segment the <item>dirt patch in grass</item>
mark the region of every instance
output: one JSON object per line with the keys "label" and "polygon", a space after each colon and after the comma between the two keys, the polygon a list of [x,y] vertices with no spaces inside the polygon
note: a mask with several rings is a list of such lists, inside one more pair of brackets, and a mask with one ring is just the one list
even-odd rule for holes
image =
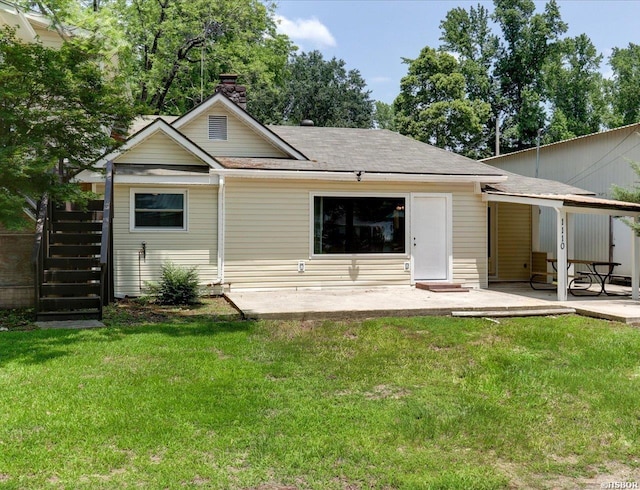
{"label": "dirt patch in grass", "polygon": [[619,462],[611,462],[603,466],[593,467],[589,468],[589,472],[594,476],[586,477],[574,478],[563,476],[558,476],[554,478],[541,478],[544,482],[545,487],[561,490],[568,490],[578,488],[586,489],[617,488],[637,488],[640,484],[640,470]]}
{"label": "dirt patch in grass", "polygon": [[127,299],[119,300],[105,309],[103,322],[108,326],[134,326],[145,324],[161,323],[180,319],[187,321],[205,318],[211,320],[230,321],[242,319],[240,313],[227,302],[224,297],[203,298],[200,303],[193,305],[183,305],[179,306],[161,305],[150,303],[136,299]]}

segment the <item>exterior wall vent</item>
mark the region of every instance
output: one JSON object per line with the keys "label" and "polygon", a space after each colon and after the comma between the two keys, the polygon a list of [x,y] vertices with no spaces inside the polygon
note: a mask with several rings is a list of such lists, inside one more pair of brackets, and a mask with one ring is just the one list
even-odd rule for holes
{"label": "exterior wall vent", "polygon": [[227,141],[227,116],[223,116],[209,115],[209,123],[208,132],[209,140],[223,141]]}

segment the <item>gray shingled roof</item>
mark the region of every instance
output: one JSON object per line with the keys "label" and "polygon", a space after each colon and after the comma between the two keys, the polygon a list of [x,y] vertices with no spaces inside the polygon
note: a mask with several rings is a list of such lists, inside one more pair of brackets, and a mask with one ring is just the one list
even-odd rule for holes
{"label": "gray shingled roof", "polygon": [[575,187],[556,181],[519,175],[503,170],[502,173],[508,177],[507,181],[484,186],[485,190],[492,190],[508,194],[527,194],[550,195],[582,195],[586,196],[595,195],[595,193],[590,191]]}
{"label": "gray shingled roof", "polygon": [[[486,190],[509,194],[566,195],[593,195],[592,192],[554,181],[522,176],[462,156],[387,130],[290,126],[279,126],[269,125],[268,129],[308,157],[308,161],[284,158],[214,157],[222,166],[231,169],[316,171],[383,173],[450,175],[509,176],[507,181],[484,186]],[[144,116],[137,121],[139,130],[158,116]],[[171,124],[175,116],[162,117]],[[147,172],[159,172],[156,168]],[[181,168],[180,172],[185,172],[187,168]]]}
{"label": "gray shingled roof", "polygon": [[[286,126],[268,126],[268,128],[313,161],[324,165],[320,170],[347,171],[360,171],[376,173],[431,174],[454,175],[504,175],[503,171],[494,167],[418,141],[387,130]],[[277,169],[283,169],[296,164],[283,162]]]}

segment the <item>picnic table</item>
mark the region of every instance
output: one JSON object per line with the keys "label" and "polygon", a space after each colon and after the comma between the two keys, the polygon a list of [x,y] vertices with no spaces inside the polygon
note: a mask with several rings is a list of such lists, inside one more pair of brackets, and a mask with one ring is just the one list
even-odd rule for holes
{"label": "picnic table", "polygon": [[[591,295],[598,296],[602,294],[613,295],[618,294],[606,291],[606,284],[612,275],[616,266],[620,266],[620,263],[596,260],[567,259],[567,269],[572,265],[586,265],[587,271],[578,271],[568,285],[569,292],[573,295]],[[546,261],[552,265],[553,271],[538,271],[532,272],[530,284],[533,289],[548,289],[548,287],[541,288],[537,285],[544,284],[536,280],[541,277],[553,276],[557,276],[557,259],[550,258]],[[594,284],[594,280],[600,289],[596,292],[590,292],[589,289]]]}

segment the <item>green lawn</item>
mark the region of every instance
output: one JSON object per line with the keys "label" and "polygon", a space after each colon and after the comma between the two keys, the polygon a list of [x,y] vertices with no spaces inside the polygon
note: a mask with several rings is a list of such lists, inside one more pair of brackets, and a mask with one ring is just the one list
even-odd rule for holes
{"label": "green lawn", "polygon": [[[589,483],[640,479],[640,331],[623,325],[578,317],[503,319],[498,323],[484,319],[421,318],[385,319],[357,322],[245,322],[200,314],[200,310],[165,310],[159,315],[112,307],[105,329],[9,331],[0,333],[0,488],[178,488],[263,489],[573,488]],[[214,309],[221,316],[232,312]]]}

